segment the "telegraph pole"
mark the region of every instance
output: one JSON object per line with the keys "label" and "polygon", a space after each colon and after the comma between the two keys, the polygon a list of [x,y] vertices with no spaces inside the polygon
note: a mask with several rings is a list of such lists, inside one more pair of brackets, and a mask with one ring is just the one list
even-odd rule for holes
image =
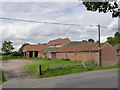
{"label": "telegraph pole", "polygon": [[99,66],[101,66],[101,52],[100,39],[100,23],[98,26],[98,33],[99,45]]}

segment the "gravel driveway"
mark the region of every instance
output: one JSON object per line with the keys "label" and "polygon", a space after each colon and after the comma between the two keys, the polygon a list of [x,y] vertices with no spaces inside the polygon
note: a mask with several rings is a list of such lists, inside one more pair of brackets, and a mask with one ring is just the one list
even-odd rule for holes
{"label": "gravel driveway", "polygon": [[28,64],[35,63],[34,61],[22,60],[2,60],[4,61],[0,60],[0,68],[2,68],[3,69],[6,80],[15,79],[31,78],[33,78],[33,76],[27,73],[24,68],[24,65]]}

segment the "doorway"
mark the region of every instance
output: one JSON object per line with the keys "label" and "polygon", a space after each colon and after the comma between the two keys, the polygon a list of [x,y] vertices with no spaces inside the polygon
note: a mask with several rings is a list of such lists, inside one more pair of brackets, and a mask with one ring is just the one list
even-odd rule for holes
{"label": "doorway", "polygon": [[35,51],[35,57],[38,57],[38,51]]}
{"label": "doorway", "polygon": [[33,57],[33,51],[29,51],[29,57]]}

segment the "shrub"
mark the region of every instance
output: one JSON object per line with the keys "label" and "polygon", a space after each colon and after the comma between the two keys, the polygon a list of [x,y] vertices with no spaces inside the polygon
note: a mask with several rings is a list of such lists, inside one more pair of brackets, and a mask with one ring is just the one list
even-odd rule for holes
{"label": "shrub", "polygon": [[93,60],[89,60],[91,61],[86,61],[85,64],[88,65],[94,65],[95,64]]}
{"label": "shrub", "polygon": [[46,59],[49,60],[51,60],[51,58]]}
{"label": "shrub", "polygon": [[17,56],[15,57],[20,56],[20,53],[16,51],[14,51],[13,53],[12,51],[12,56]]}
{"label": "shrub", "polygon": [[63,59],[61,60],[70,61],[70,59],[69,59]]}

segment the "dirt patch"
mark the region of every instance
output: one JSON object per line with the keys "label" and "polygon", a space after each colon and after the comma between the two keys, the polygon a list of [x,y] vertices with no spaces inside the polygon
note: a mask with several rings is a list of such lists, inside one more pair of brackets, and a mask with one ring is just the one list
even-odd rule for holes
{"label": "dirt patch", "polygon": [[29,74],[25,71],[24,67],[26,64],[30,64],[35,63],[34,61],[22,60],[2,60],[4,61],[0,61],[0,66],[2,66],[2,70],[3,69],[6,80],[13,79],[20,79],[29,78],[33,78],[33,76]]}

